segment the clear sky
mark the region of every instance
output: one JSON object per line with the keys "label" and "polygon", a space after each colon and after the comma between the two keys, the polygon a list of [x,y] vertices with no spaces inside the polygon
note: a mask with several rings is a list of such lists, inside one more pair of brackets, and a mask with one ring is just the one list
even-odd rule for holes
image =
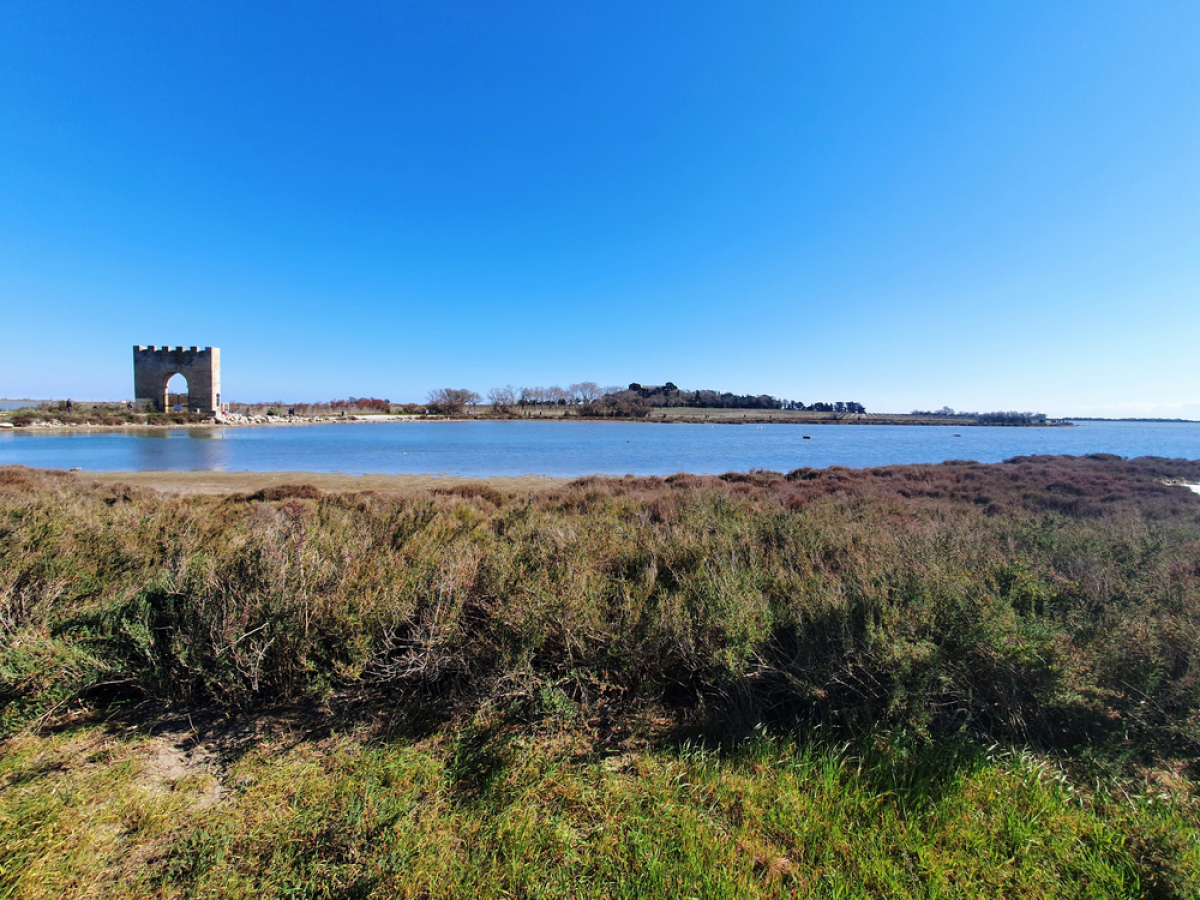
{"label": "clear sky", "polygon": [[930,408],[1042,410],[1053,415],[1200,416],[1200,2],[676,2],[96,3],[8,0],[0,5],[0,396],[120,398],[132,395],[132,344],[220,345],[225,398],[317,400],[354,395],[420,401],[431,388],[642,381],[813,400],[858,400],[875,412]]}

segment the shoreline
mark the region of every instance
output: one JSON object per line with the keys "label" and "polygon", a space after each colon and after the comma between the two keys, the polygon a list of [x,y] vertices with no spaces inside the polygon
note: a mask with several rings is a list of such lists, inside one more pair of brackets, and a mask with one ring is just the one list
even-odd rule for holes
{"label": "shoreline", "polygon": [[560,487],[578,479],[562,476],[522,475],[518,476],[462,476],[443,474],[326,473],[298,471],[241,472],[156,470],[107,472],[99,471],[68,470],[68,474],[83,482],[112,486],[125,485],[188,496],[201,495],[224,496],[283,486],[309,485],[323,491],[335,493],[369,491],[389,493],[434,488],[447,488],[470,483],[485,483],[494,487],[520,493],[529,493],[540,489]]}
{"label": "shoreline", "polygon": [[312,426],[321,425],[447,423],[482,422],[531,422],[587,424],[694,425],[783,425],[850,426],[876,425],[904,427],[1037,428],[1068,428],[1077,426],[1067,420],[1034,424],[996,424],[962,420],[939,421],[929,417],[909,417],[902,414],[841,416],[834,413],[784,417],[723,415],[710,418],[690,415],[631,418],[595,418],[561,415],[522,417],[476,416],[457,417],[429,416],[397,416],[379,415],[313,418],[305,417],[257,417],[235,421],[207,421],[158,424],[140,423],[109,425],[56,421],[16,426],[0,420],[0,428],[14,433],[34,431],[39,433],[73,431],[104,433],[128,431],[158,431],[174,429],[198,429]]}
{"label": "shoreline", "polygon": [[[325,492],[339,493],[365,491],[387,493],[426,489],[449,488],[466,484],[483,484],[517,493],[526,493],[562,487],[585,476],[573,477],[530,474],[520,475],[467,476],[446,474],[328,473],[305,471],[186,471],[164,470],[126,471],[90,471],[71,469],[64,473],[83,482],[109,486],[125,485],[185,496],[224,496],[286,486],[308,485]],[[1164,484],[1182,487],[1200,495],[1200,484],[1177,480],[1165,480]],[[625,476],[592,476],[620,480]],[[36,471],[64,471],[37,469]]]}

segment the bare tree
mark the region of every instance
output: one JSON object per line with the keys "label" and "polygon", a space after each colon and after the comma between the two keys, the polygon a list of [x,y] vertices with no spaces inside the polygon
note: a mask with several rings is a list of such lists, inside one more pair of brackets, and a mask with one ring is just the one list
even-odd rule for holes
{"label": "bare tree", "polygon": [[587,381],[570,385],[570,390],[580,403],[585,406],[589,406],[602,395],[602,391],[596,382]]}
{"label": "bare tree", "polygon": [[429,391],[427,406],[433,412],[444,415],[462,415],[465,406],[469,403],[473,405],[481,399],[478,394],[467,389],[459,389],[444,388]]}
{"label": "bare tree", "polygon": [[550,389],[539,386],[521,388],[518,402],[523,406],[528,405],[543,405],[551,400]]}
{"label": "bare tree", "polygon": [[517,402],[517,391],[512,385],[508,385],[502,388],[494,388],[489,391],[488,398],[493,407],[493,411],[504,413],[508,413]]}

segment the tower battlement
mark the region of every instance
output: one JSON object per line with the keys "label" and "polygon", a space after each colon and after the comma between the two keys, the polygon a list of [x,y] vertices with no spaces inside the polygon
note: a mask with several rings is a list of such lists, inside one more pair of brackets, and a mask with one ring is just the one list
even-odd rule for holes
{"label": "tower battlement", "polygon": [[219,352],[219,348],[191,346],[192,347],[178,346],[180,347],[149,345],[135,345],[134,350],[136,354],[147,355],[154,355],[182,353],[203,354],[211,353],[216,348]]}

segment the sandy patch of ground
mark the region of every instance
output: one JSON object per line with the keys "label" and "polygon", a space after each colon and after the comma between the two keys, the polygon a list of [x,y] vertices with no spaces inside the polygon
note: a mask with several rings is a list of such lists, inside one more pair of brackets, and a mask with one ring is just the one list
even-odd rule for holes
{"label": "sandy patch of ground", "polygon": [[78,472],[74,474],[81,479],[102,484],[124,484],[186,495],[225,495],[237,493],[252,493],[264,488],[285,485],[307,484],[329,492],[375,491],[380,492],[402,492],[439,487],[443,488],[466,483],[486,483],[501,490],[531,492],[564,485],[573,479],[530,475],[510,477],[468,478],[440,475],[398,475],[376,474],[354,475],[341,473],[277,472],[142,471],[138,472]]}
{"label": "sandy patch of ground", "polygon": [[219,776],[221,766],[219,758],[205,746],[185,739],[180,741],[178,736],[159,736],[142,745],[143,761],[139,786],[148,793],[187,790],[192,808],[208,808],[220,802],[226,790]]}

